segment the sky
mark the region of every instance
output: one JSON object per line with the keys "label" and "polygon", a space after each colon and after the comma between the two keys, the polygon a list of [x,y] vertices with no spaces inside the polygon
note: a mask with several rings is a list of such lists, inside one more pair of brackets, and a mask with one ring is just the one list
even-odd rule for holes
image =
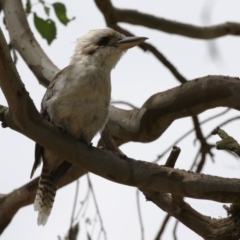
{"label": "sky", "polygon": [[[137,36],[149,37],[148,42],[158,48],[188,80],[209,75],[217,75],[240,76],[239,69],[240,56],[239,37],[229,36],[209,41],[198,40],[161,32],[143,27],[126,24],[119,24]],[[112,100],[127,101],[139,107],[153,94],[178,86],[179,82],[174,77],[151,53],[144,53],[138,48],[133,48],[127,52],[112,72]],[[201,0],[193,1],[189,0],[149,1],[138,0],[124,1],[117,1],[113,1],[115,7],[132,9],[168,19],[200,26],[218,24],[230,21],[240,22],[239,15],[240,4],[238,0],[226,1]],[[114,183],[92,174],[90,175],[104,226],[107,233],[107,239],[114,240],[137,240],[141,238],[137,209],[135,188]],[[75,45],[76,39],[90,30],[106,27],[103,16],[92,1],[84,0],[80,1],[70,0],[65,2],[67,7],[69,17],[77,17],[66,27],[58,22],[52,10],[51,17],[57,21],[57,39],[49,46],[36,31],[33,25],[33,13],[28,18],[31,28],[40,44],[52,61],[61,69],[68,65]],[[10,224],[1,237],[4,240],[14,239],[37,240],[55,240],[59,236],[65,236],[69,226],[77,183],[73,183],[58,191],[50,218],[44,227],[37,226],[37,214],[31,205],[19,210]],[[28,182],[34,158],[34,142],[26,137],[10,129],[0,129],[1,156],[0,161],[0,194],[8,193]],[[138,160],[152,161],[178,138],[193,126],[191,118],[184,118],[174,122],[159,139],[151,143],[145,144],[132,142],[121,146],[122,151],[128,156]],[[215,163],[208,159],[203,171],[204,173],[226,177],[238,177],[240,168],[239,161],[223,152],[219,153],[215,150],[216,159]],[[165,215],[163,211],[150,202],[146,202],[144,197],[140,192],[140,202],[145,231],[144,230],[145,239],[154,239]],[[38,82],[21,58],[19,56],[17,67],[21,77],[35,104],[40,110],[40,103],[45,90]],[[193,134],[178,144],[182,151],[175,168],[189,169],[195,156],[199,143],[192,143],[196,136]],[[202,213],[216,218],[227,216],[221,204],[208,201],[186,199],[190,204]],[[91,196],[85,215],[80,218],[80,235],[78,239],[87,239],[87,231],[92,232],[96,210]],[[203,132],[205,136],[225,119],[239,115],[237,111],[232,110],[228,115],[204,125]],[[202,238],[180,224],[177,230],[178,239],[190,239],[197,240]],[[79,182],[79,191],[77,205],[77,210],[79,209],[87,191],[87,180],[84,176]],[[173,239],[172,232],[175,220],[171,219],[164,234],[162,239]],[[239,122],[233,122],[223,128],[230,134],[237,139],[236,128]],[[207,111],[199,116],[201,120],[220,112],[224,109],[219,108]],[[208,22],[203,17],[206,12],[207,2],[213,6]],[[37,4],[32,8],[41,17],[46,18],[41,6]],[[93,239],[97,239],[99,231],[99,220],[97,220],[93,234]],[[7,105],[4,95],[0,91],[0,104]],[[218,136],[210,137],[211,144],[218,141]],[[8,35],[1,21],[1,26],[7,39]],[[85,222],[87,217],[91,220],[91,225]],[[92,141],[96,144],[99,135]],[[159,163],[163,165],[167,156]],[[34,176],[38,177],[41,167]],[[211,53],[215,48],[215,58]],[[124,104],[118,107],[127,108]],[[102,234],[99,239],[104,239]]]}

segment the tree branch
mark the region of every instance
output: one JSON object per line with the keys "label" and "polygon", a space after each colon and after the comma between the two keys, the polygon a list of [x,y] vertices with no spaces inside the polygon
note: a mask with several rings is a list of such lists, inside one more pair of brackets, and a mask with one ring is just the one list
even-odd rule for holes
{"label": "tree branch", "polygon": [[185,117],[199,114],[209,109],[222,106],[223,107],[230,107],[238,110],[240,109],[239,96],[238,92],[240,91],[239,79],[230,77],[220,76],[208,76],[206,77],[200,78],[187,82],[182,85],[166,91],[151,96],[143,105],[140,109],[125,110],[111,106],[110,109],[110,117],[108,123],[108,127],[111,133],[118,145],[130,141],[149,142],[158,138],[171,124],[174,120]]}
{"label": "tree branch", "polygon": [[[161,194],[161,202],[156,202],[159,196],[156,192],[168,192],[178,196],[185,196],[194,198],[207,199],[223,202],[239,202],[240,196],[240,180],[215,177],[177,170],[146,162],[129,159],[124,160],[109,152],[93,148],[89,148],[66,134],[61,132],[43,119],[37,111],[22,83],[12,62],[2,34],[0,32],[0,83],[9,105],[9,110],[3,112],[3,118],[7,125],[25,135],[76,165],[85,169],[68,180],[72,181],[88,170],[96,174],[112,181],[141,188],[149,199],[155,193],[151,199],[160,205],[163,198],[170,214],[183,221],[175,207],[179,207],[174,201],[169,205],[170,198],[168,194]],[[194,115],[211,108],[219,106],[228,106],[239,110],[239,80],[234,78],[218,76],[212,76],[193,81],[165,92],[156,94],[148,99],[141,109],[128,111],[111,107],[110,120],[109,124],[112,128],[113,135],[123,142],[132,140],[137,141],[151,141],[159,137],[174,120],[182,117]],[[5,228],[19,208],[26,204],[30,204],[33,200],[37,185],[37,179],[19,189],[0,198],[2,214],[5,218],[1,222],[1,228]],[[194,216],[201,221],[209,225],[209,219],[199,215],[192,211],[192,215],[186,220],[188,221]],[[183,201],[183,209],[191,210]],[[188,99],[194,99],[190,103]],[[18,196],[22,194],[22,198]]]}
{"label": "tree branch", "polygon": [[[134,36],[133,34],[117,25],[117,21],[114,14],[111,12],[115,10],[114,9],[110,1],[106,0],[103,1],[95,0],[95,2],[99,9],[102,13],[108,26],[111,28],[124,34],[127,36]],[[171,73],[182,83],[186,82],[187,81],[183,76],[174,66],[163,54],[152,45],[148,43],[142,43],[142,44],[138,46],[144,51],[150,51],[164,66],[168,68]]]}
{"label": "tree branch", "polygon": [[26,14],[23,8],[21,0],[10,0],[12,1],[5,0],[1,0],[2,7],[4,12],[5,19],[9,34],[12,46],[17,50],[24,60],[29,67],[35,75],[39,82],[41,84],[46,87],[56,74],[59,70],[48,57],[38,43],[33,34],[29,26],[28,22],[26,18]]}
{"label": "tree branch", "polygon": [[[2,233],[11,221],[19,209],[30,204],[32,204],[35,198],[36,192],[38,186],[39,178],[36,178],[23,186],[15,190],[10,193],[0,197],[0,234]],[[66,176],[60,181],[59,188],[63,187],[79,178],[86,173],[86,171],[78,167],[74,166],[70,170]]]}
{"label": "tree branch", "polygon": [[240,24],[233,22],[228,22],[221,24],[206,27],[206,26],[202,27],[196,26],[189,24],[182,23],[157,17],[152,15],[133,10],[121,9],[115,8],[112,4],[110,0],[95,0],[95,2],[98,7],[103,14],[105,18],[108,25],[117,24],[115,23],[122,22],[127,23],[135,25],[139,25],[158,30],[172,34],[177,34],[179,35],[197,39],[207,39],[207,40],[229,35],[240,36]]}
{"label": "tree branch", "polygon": [[239,224],[237,220],[230,217],[221,219],[212,219],[207,216],[205,216],[193,209],[190,205],[183,201],[181,205],[175,204],[172,200],[171,196],[168,194],[158,192],[148,191],[143,191],[143,193],[146,197],[147,200],[151,201],[164,211],[165,211],[170,215],[174,217],[179,220],[179,221],[202,237],[207,240],[227,240],[225,239],[234,240],[239,240]]}
{"label": "tree branch", "polygon": [[[170,192],[175,195],[184,196],[202,199],[208,199],[223,202],[235,202],[239,201],[240,194],[239,181],[235,179],[229,179],[191,173],[160,166],[156,164],[130,159],[124,160],[112,153],[94,148],[89,149],[86,145],[77,141],[72,137],[65,133],[60,131],[40,116],[19,78],[10,57],[4,37],[0,33],[0,84],[9,104],[10,110],[8,111],[13,121],[21,133],[65,159],[67,159],[74,164],[96,174],[112,181],[149,190],[165,192]],[[130,115],[128,121],[122,122],[121,127],[125,126],[132,130],[136,129],[141,134],[145,132],[158,131],[159,119],[165,114],[168,121],[159,121],[167,127],[170,125],[169,119],[173,120],[191,114],[196,114],[211,107],[215,107],[219,105],[237,107],[239,106],[238,96],[239,80],[227,77],[220,77],[220,82],[217,77],[208,77],[201,80],[197,80],[188,82],[180,87],[150,97],[140,110],[131,110],[138,115]],[[171,106],[166,113],[164,106]],[[129,139],[134,139],[133,133]],[[189,103],[188,99],[195,99]],[[216,80],[219,84],[213,84]],[[161,125],[160,130],[164,129]],[[194,184],[191,182],[194,178]],[[225,190],[226,194],[222,194]],[[191,95],[195,97],[189,97]]]}

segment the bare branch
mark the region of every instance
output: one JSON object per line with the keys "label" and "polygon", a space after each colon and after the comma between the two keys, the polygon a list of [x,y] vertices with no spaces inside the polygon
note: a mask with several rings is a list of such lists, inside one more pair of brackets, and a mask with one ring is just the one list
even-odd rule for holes
{"label": "bare branch", "polygon": [[[1,234],[11,221],[14,216],[19,209],[23,207],[33,203],[36,193],[36,191],[38,186],[39,178],[36,178],[23,186],[15,190],[10,193],[0,197],[0,234]],[[66,176],[62,179],[59,186],[60,188],[67,185],[68,184],[77,179],[86,173],[86,171],[78,167],[74,166],[70,170]]]}
{"label": "bare branch", "polygon": [[124,101],[116,101],[112,100],[111,103],[114,104],[123,104],[128,106],[134,109],[140,109],[131,103]]}
{"label": "bare branch", "polygon": [[100,212],[97,202],[95,194],[90,178],[89,174],[87,174],[87,177],[89,188],[92,194],[94,203],[97,213],[98,219],[99,217],[100,225],[101,227],[100,232],[102,232],[104,236],[104,239],[106,240],[107,238],[106,232],[104,227],[102,218]]}
{"label": "bare branch", "polygon": [[[219,127],[223,127],[225,125],[229,124],[231,122],[238,120],[240,120],[240,116],[237,116],[233,117],[229,119],[228,119],[217,126]],[[212,132],[211,132],[205,137],[208,138],[212,136]]]}
{"label": "bare branch", "polygon": [[216,25],[210,26],[196,26],[166,19],[153,16],[149,14],[142,13],[138,11],[122,9],[115,9],[116,17],[117,21],[120,22],[131,23],[129,24],[139,25],[158,30],[172,34],[177,34],[179,35],[197,39],[204,39],[208,40],[218,38],[224,36],[230,35],[239,36],[240,34],[240,24],[233,22],[228,22]]}
{"label": "bare branch", "polygon": [[188,81],[187,80],[177,69],[159,50],[157,50],[157,48],[152,45],[148,43],[144,43],[143,45],[145,45],[148,51],[149,51],[167,68],[168,68],[169,71],[178,79],[180,83],[184,83]]}
{"label": "bare branch", "polygon": [[[147,50],[153,54],[174,76],[180,81],[178,82],[184,83],[188,80],[183,77],[183,76],[173,65],[157,48],[152,45],[148,43],[143,43],[138,46],[144,51],[148,51]],[[115,20],[115,16],[111,14],[112,9],[113,11],[113,9],[112,5],[106,4],[101,4],[105,1],[102,2],[98,0],[95,1],[95,2],[104,16],[106,21],[107,25],[113,29],[126,35],[127,36],[134,36],[133,34],[125,29],[124,29],[117,25],[116,21]],[[106,6],[108,12],[106,15]],[[108,2],[109,1],[107,1],[104,2]],[[108,13],[109,13],[110,13],[109,16]]]}
{"label": "bare branch", "polygon": [[167,213],[162,224],[161,225],[161,226],[158,232],[156,238],[155,236],[155,240],[160,240],[163,233],[166,227],[168,222],[169,222],[171,216],[168,214]]}
{"label": "bare branch", "polygon": [[[182,140],[194,131],[194,128],[188,131],[175,141],[174,142],[174,143],[169,146],[171,147],[169,147],[156,157],[158,158],[152,162],[156,162],[154,163],[158,162],[172,147],[173,146],[177,145],[181,140]],[[206,119],[201,122],[200,121],[200,125],[204,125],[203,124],[216,118],[227,113],[230,109],[230,108],[227,109],[218,114],[212,116]],[[207,136],[206,138],[208,138]]]}
{"label": "bare branch", "polygon": [[198,164],[196,171],[197,173],[201,172],[207,158],[208,153],[209,154],[213,160],[213,152],[212,154],[211,150],[214,146],[214,145],[207,143],[206,139],[203,135],[202,131],[200,127],[199,121],[197,116],[194,116],[192,117],[196,134],[196,137],[199,141],[201,146],[200,147],[199,154],[201,155],[201,159]]}
{"label": "bare branch", "polygon": [[216,219],[212,219],[209,217],[205,216],[193,209],[190,205],[183,201],[181,205],[175,204],[172,200],[169,194],[162,193],[150,191],[142,191],[146,197],[146,199],[151,201],[163,210],[172,216],[173,216],[186,226],[207,240],[223,240],[227,239],[232,240],[238,240],[239,238],[238,231],[239,233],[238,227],[239,229],[238,223],[231,218]]}
{"label": "bare branch", "polygon": [[74,219],[76,207],[78,195],[79,187],[79,180],[77,180],[76,183],[76,188],[74,200],[72,213],[71,218],[70,225],[68,233],[67,238],[68,239],[70,240],[75,239],[74,236]]}
{"label": "bare branch", "polygon": [[84,208],[85,206],[85,212],[82,213],[82,216],[84,216],[86,211],[87,211],[87,209],[89,201],[90,197],[89,199],[90,193],[90,188],[88,188],[87,192],[84,198],[81,202],[81,206],[77,213],[75,219],[74,218],[75,222],[80,215]]}
{"label": "bare branch", "polygon": [[192,38],[199,39],[207,39],[207,40],[229,35],[240,36],[240,23],[228,22],[222,24],[211,26],[206,27],[206,26],[202,27],[196,26],[190,24],[186,24],[153,16],[149,14],[139,12],[134,10],[120,9],[113,7],[113,6],[110,0],[94,0],[99,9],[103,14],[108,25],[110,26],[119,22],[129,23],[135,25],[139,25],[158,30],[172,34],[176,34]]}
{"label": "bare branch", "polygon": [[[149,191],[171,192],[173,194],[179,196],[186,196],[195,198],[208,199],[224,202],[239,202],[240,194],[240,185],[239,180],[214,177],[172,169],[145,162],[128,159],[124,160],[109,152],[93,148],[89,148],[66,134],[59,131],[43,119],[36,110],[34,106],[18,76],[9,54],[6,50],[4,39],[0,34],[0,83],[9,105],[10,110],[4,112],[4,119],[8,119],[6,122],[8,126],[18,130],[25,135],[47,148],[55,152],[62,157],[85,169],[84,173],[88,170],[96,174],[112,181],[140,188]],[[112,127],[120,127],[119,135],[125,136],[124,140],[128,140],[150,141],[157,138],[174,120],[178,118],[196,114],[210,108],[221,106],[227,106],[239,109],[238,93],[239,91],[239,80],[232,78],[215,76],[204,78],[198,81],[188,82],[180,87],[152,96],[143,106],[140,110],[135,110],[129,111],[118,109],[121,113],[120,115],[116,114],[118,108],[112,108],[110,121],[117,119]],[[17,210],[25,204],[31,203],[36,190],[37,181],[33,181],[18,191],[2,196],[1,203],[4,218],[1,225],[4,228],[11,220]],[[190,94],[194,94],[194,100],[190,102],[188,101]],[[152,199],[156,200],[158,196],[156,196]],[[19,195],[16,201],[16,194]],[[19,203],[19,199],[24,201]]]}
{"label": "bare branch", "polygon": [[176,119],[199,114],[209,109],[222,106],[240,109],[238,90],[240,92],[239,80],[238,78],[234,78],[222,76],[208,76],[187,82],[182,85],[164,92],[158,93],[150,97],[139,110],[125,110],[111,106],[110,109],[110,118],[108,124],[109,129],[116,142],[118,145],[130,141],[148,142],[157,139],[171,124]]}
{"label": "bare branch", "polygon": [[[239,200],[240,192],[236,191],[237,187],[240,183],[234,179],[230,180],[222,178],[195,174],[159,166],[155,164],[130,159],[124,160],[109,152],[93,148],[89,149],[86,145],[77,141],[67,134],[60,131],[43,119],[37,111],[19,79],[9,54],[4,47],[3,34],[0,37],[0,48],[1,52],[0,65],[0,83],[4,93],[6,95],[14,122],[19,128],[23,134],[37,142],[42,146],[53,151],[58,155],[70,161],[74,164],[112,181],[144,189],[166,192],[170,192],[175,195],[207,199],[224,202],[234,202]],[[188,82],[181,86],[165,92],[157,94],[149,98],[140,110],[134,110],[130,111],[122,110],[125,114],[131,112],[127,121],[119,122],[114,126],[129,129],[129,139],[134,140],[136,136],[148,134],[157,137],[159,130],[164,131],[174,119],[192,114],[196,114],[206,109],[220,105],[225,105],[235,107],[239,107],[238,95],[239,81],[238,79],[227,77],[207,77],[202,79]],[[193,187],[191,178],[194,178],[196,182]],[[165,115],[164,121],[159,121]],[[195,99],[189,103],[188,99]],[[116,114],[110,118],[116,118]],[[223,195],[223,191],[229,194]],[[144,141],[140,137],[139,141]]]}
{"label": "bare branch", "polygon": [[141,233],[141,240],[144,240],[145,239],[144,234],[144,226],[141,212],[141,208],[139,196],[139,191],[137,188],[136,193],[137,208],[139,221],[140,225]]}
{"label": "bare branch", "polygon": [[176,162],[181,151],[181,149],[179,147],[175,146],[174,146],[164,166],[174,168]]}
{"label": "bare branch", "polygon": [[173,230],[173,234],[174,240],[178,240],[177,237],[177,233],[176,235],[177,229],[177,228],[179,225],[179,221],[177,220],[176,219]]}

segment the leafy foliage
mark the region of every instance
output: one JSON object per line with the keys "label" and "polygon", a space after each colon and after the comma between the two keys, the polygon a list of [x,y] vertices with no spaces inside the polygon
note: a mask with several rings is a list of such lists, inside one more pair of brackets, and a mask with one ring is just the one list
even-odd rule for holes
{"label": "leafy foliage", "polygon": [[50,13],[51,7],[53,8],[58,20],[64,25],[66,26],[69,22],[75,19],[75,17],[69,18],[67,16],[67,10],[65,4],[58,2],[51,4],[46,3],[44,0],[39,0],[38,3],[40,3],[43,7],[45,13],[47,17],[47,19],[45,20],[37,15],[36,12],[32,11],[33,6],[31,2],[31,0],[27,0],[25,6],[25,11],[27,15],[31,14],[32,12],[34,15],[34,23],[37,30],[41,35],[44,39],[46,39],[49,45],[51,44],[54,39],[56,39],[57,29],[55,22],[55,21],[50,18]]}

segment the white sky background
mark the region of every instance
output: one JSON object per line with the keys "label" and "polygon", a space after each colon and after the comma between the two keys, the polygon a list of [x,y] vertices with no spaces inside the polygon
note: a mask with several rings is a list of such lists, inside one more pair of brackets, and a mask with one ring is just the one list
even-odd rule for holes
{"label": "white sky background", "polygon": [[[210,57],[209,42],[164,33],[142,27],[120,24],[137,36],[144,36],[149,38],[148,42],[154,44],[175,66],[188,79],[217,74],[220,75],[239,76],[240,49],[239,45],[240,37],[224,37],[213,41],[217,48],[220,58],[214,59]],[[127,101],[140,106],[153,94],[179,85],[179,83],[169,71],[149,53],[145,53],[135,47],[127,52],[112,73],[112,99]],[[140,239],[140,230],[137,213],[136,200],[136,189],[111,182],[91,174],[92,180],[107,236],[109,240],[134,240]],[[236,0],[228,1],[192,0],[146,1],[141,0],[121,1],[114,0],[113,4],[118,7],[132,9],[181,22],[203,25],[202,13],[206,2],[215,3],[211,16],[211,24],[217,24],[229,21],[240,22],[239,14],[240,2]],[[58,235],[65,236],[69,226],[75,192],[76,182],[58,191],[52,213],[45,228],[37,226],[37,214],[31,205],[20,210],[16,215],[1,237],[2,240],[24,239],[29,240],[56,240]],[[35,36],[48,55],[59,68],[63,68],[69,63],[74,47],[75,39],[92,29],[102,28],[106,26],[102,15],[96,7],[93,1],[84,0],[80,1],[69,0],[65,1],[69,17],[76,16],[76,20],[64,27],[56,20],[58,32],[57,39],[49,47],[33,27],[33,14],[28,18]],[[32,165],[34,160],[34,142],[12,130],[0,128],[1,143],[0,174],[0,193],[8,193],[28,182]],[[152,161],[176,139],[192,127],[192,121],[189,117],[176,121],[157,141],[147,144],[129,143],[121,147],[125,154],[136,159]],[[240,168],[239,161],[222,152],[214,151],[216,158],[215,165],[209,159],[204,168],[204,173],[228,177],[238,177]],[[165,214],[153,204],[146,201],[141,193],[142,212],[145,230],[145,239],[154,239]],[[23,82],[38,108],[45,90],[37,81],[23,61],[19,59],[17,66]],[[194,133],[178,145],[182,151],[176,166],[181,169],[189,169],[199,144],[193,145]],[[207,201],[189,200],[200,212],[214,217],[225,216],[222,205]],[[191,239],[196,240],[201,238],[182,225],[177,229],[178,239]],[[84,198],[86,190],[86,178],[82,177],[80,181],[80,191],[77,204]],[[207,124],[204,128],[204,134],[208,134],[215,127],[225,119],[221,118]],[[172,231],[175,220],[171,220],[162,239],[173,239]],[[239,129],[238,122],[223,127],[238,140],[235,128]],[[80,235],[78,239],[86,239],[86,226],[83,219],[80,224]],[[200,115],[201,120],[223,110],[219,108]],[[36,5],[32,8],[41,17],[45,17],[41,5]],[[87,216],[93,218],[95,214],[95,209],[91,200]],[[0,96],[0,104],[7,105],[4,97],[1,91]],[[238,115],[238,111],[232,111],[227,117]],[[96,239],[100,224],[97,224],[94,235]],[[211,137],[211,143],[217,141],[219,137]],[[56,19],[52,11],[51,18]],[[3,32],[8,39],[7,31]],[[5,29],[1,20],[1,28]],[[40,168],[35,176],[40,173]],[[91,231],[91,226],[87,228]]]}

